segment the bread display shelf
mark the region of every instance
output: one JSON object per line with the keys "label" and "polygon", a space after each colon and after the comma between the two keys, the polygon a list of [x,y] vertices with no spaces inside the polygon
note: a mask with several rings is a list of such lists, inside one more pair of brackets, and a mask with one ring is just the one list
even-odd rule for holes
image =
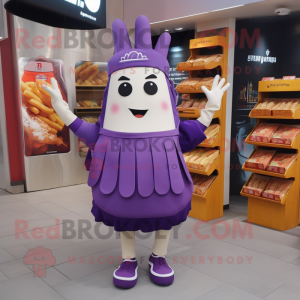
{"label": "bread display shelf", "polygon": [[189,168],[188,169],[190,173],[194,173],[208,176],[212,174],[215,171],[213,170],[219,169],[220,165],[220,155],[218,155],[218,156],[212,163],[207,171],[202,171],[197,169]]}
{"label": "bread display shelf", "polygon": [[[200,110],[197,108],[177,108],[178,114],[179,112],[179,117],[185,118],[198,119],[201,115]],[[216,112],[215,113],[213,118],[219,118],[221,117],[221,113],[220,110]]]}
{"label": "bread display shelf", "polygon": [[258,146],[269,147],[275,148],[294,149],[299,149],[300,147],[300,134],[298,134],[294,140],[291,145],[282,144],[272,143],[259,142],[255,141],[250,141],[250,137],[252,134],[260,124],[257,124],[248,136],[245,141],[248,144],[250,144]]}
{"label": "bread display shelf", "polygon": [[299,171],[297,168],[297,160],[286,170],[287,171],[283,174],[261,170],[253,168],[246,168],[245,166],[245,162],[244,165],[242,166],[242,170],[258,174],[274,177],[285,178],[295,178],[297,175]]}
{"label": "bread display shelf", "polygon": [[[265,201],[274,203],[280,205],[285,205],[286,201],[286,199],[288,199],[290,193],[294,184],[294,182],[286,194],[281,200],[282,201],[278,201],[262,197],[260,197],[249,194],[243,192],[243,187],[240,193],[243,196],[250,198],[252,198]],[[247,181],[244,186],[247,186],[251,179],[252,179],[253,175],[252,173],[251,175]]]}
{"label": "bread display shelf", "polygon": [[[201,66],[189,67],[181,68],[177,67],[176,70],[177,71],[192,71],[199,70],[214,69],[222,65],[223,63],[223,59],[225,58],[223,58],[218,62],[211,62],[205,65],[206,66]],[[192,58],[188,59],[191,60],[192,60]]]}
{"label": "bread display shelf", "polygon": [[287,197],[288,197],[289,193],[289,192],[287,193],[281,201],[276,201],[271,199],[260,197],[254,196],[249,194],[243,193],[241,190],[241,196],[246,196],[244,197],[252,198],[264,201],[271,202],[275,204],[281,205],[285,205]]}
{"label": "bread display shelf", "polygon": [[203,93],[203,91],[201,89],[197,90],[190,90],[181,89],[177,90],[179,92],[177,93],[184,94],[189,94],[193,93],[191,94],[197,93],[195,94]]}
{"label": "bread display shelf", "polygon": [[93,114],[101,114],[101,110],[92,110],[86,111],[88,110],[78,111],[77,109],[77,114],[84,114],[88,113]]}
{"label": "bread display shelf", "polygon": [[222,139],[221,130],[220,130],[217,135],[214,141],[215,142],[210,143],[212,144],[202,143],[197,146],[201,147],[206,148],[211,148],[220,147]]}
{"label": "bread display shelf", "polygon": [[78,107],[75,109],[80,110],[98,110],[103,108],[101,107]]}
{"label": "bread display shelf", "polygon": [[[278,115],[275,116],[271,115],[255,115],[252,110],[249,115],[250,118],[267,119],[300,119],[300,107],[298,107],[294,112],[292,116]],[[257,103],[256,107],[258,105]],[[255,110],[255,107],[254,108]]]}
{"label": "bread display shelf", "polygon": [[89,88],[97,88],[101,89],[106,88],[106,85],[76,85],[76,88],[77,90]]}
{"label": "bread display shelf", "polygon": [[259,92],[285,92],[292,91],[290,92],[300,91],[300,79],[289,80],[285,80],[278,79],[271,81],[260,81],[259,84]]}

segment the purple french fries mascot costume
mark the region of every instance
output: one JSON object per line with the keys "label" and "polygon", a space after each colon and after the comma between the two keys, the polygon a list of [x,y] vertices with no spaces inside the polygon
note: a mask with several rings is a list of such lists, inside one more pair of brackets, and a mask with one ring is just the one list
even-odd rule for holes
{"label": "purple french fries mascot costume", "polygon": [[185,221],[191,208],[191,198],[193,190],[193,184],[182,154],[193,149],[205,139],[204,131],[210,124],[215,112],[220,109],[221,99],[229,84],[223,87],[225,80],[219,81],[219,76],[216,77],[211,91],[203,87],[203,91],[208,98],[208,102],[199,119],[194,121],[180,121],[176,107],[177,92],[169,78],[169,66],[167,56],[171,38],[168,33],[162,34],[154,50],[152,48],[149,20],[144,15],[136,19],[135,48],[132,49],[126,27],[122,20],[115,20],[112,25],[115,49],[115,53],[108,64],[109,81],[105,91],[101,116],[96,124],[90,124],[76,117],[62,98],[55,80],[51,81],[54,88],[44,87],[52,96],[53,107],[65,123],[90,149],[85,165],[89,171],[88,185],[92,188],[93,200],[92,212],[97,222],[102,222],[120,232],[123,261],[113,275],[114,285],[123,288],[130,288],[136,285],[138,277],[138,265],[135,252],[135,231],[150,232],[155,231],[155,242],[149,260],[149,276],[154,283],[161,285],[170,285],[174,280],[174,272],[165,259],[171,228]]}

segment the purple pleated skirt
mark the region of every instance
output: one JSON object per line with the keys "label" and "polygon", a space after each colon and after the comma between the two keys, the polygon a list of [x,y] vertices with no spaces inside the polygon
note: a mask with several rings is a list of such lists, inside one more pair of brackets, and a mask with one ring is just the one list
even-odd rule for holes
{"label": "purple pleated skirt", "polygon": [[101,129],[98,141],[93,149],[88,184],[92,187],[93,199],[93,213],[97,222],[102,222],[108,226],[113,226],[116,231],[137,231],[150,232],[158,230],[168,230],[186,220],[188,214],[191,208],[191,198],[193,190],[193,184],[182,155],[178,139],[177,130],[145,135],[141,138],[139,134],[132,134],[118,133]]}

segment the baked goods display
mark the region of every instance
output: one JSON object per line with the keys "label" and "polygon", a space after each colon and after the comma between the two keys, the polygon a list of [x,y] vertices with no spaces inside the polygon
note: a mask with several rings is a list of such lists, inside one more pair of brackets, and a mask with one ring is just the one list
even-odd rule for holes
{"label": "baked goods display", "polygon": [[280,126],[280,124],[264,123],[260,123],[252,133],[249,138],[250,141],[263,142],[267,143],[270,142],[272,137],[275,132]]}
{"label": "baked goods display", "polygon": [[255,151],[245,163],[245,167],[248,168],[254,169],[265,170],[271,161],[276,152],[276,150],[269,150],[259,149]]}
{"label": "baked goods display", "polygon": [[200,148],[184,154],[184,158],[186,163],[189,168],[202,171],[207,171],[210,167],[211,165],[214,161],[219,155],[219,150],[213,149],[209,150],[203,149],[205,148]]}
{"label": "baked goods display", "polygon": [[247,194],[253,195],[259,197],[260,197],[267,186],[271,178],[272,177],[267,176],[254,174],[252,177],[248,182],[248,184],[243,187],[242,191]]}
{"label": "baked goods display", "polygon": [[278,144],[291,145],[294,141],[300,132],[300,126],[296,125],[284,125],[268,123],[260,123],[255,129],[249,137],[249,141],[263,142],[268,143]]}
{"label": "baked goods display", "polygon": [[192,177],[193,182],[194,186],[194,190],[193,193],[199,195],[204,196],[209,188],[215,179],[217,177],[212,175],[208,176],[196,174],[193,174]]}
{"label": "baked goods display", "polygon": [[190,59],[186,62],[180,62],[177,66],[177,68],[178,70],[183,69],[187,69],[195,67],[199,68],[203,68],[207,67],[210,63],[217,63],[221,61],[223,57],[223,54],[217,54],[213,55],[197,55],[195,59]]}
{"label": "baked goods display", "polygon": [[77,100],[77,107],[95,108],[102,108],[102,106],[103,100]]}
{"label": "baked goods display", "polygon": [[75,68],[75,73],[76,85],[79,86],[106,86],[108,81],[108,75],[106,71],[101,70],[100,65],[101,64],[90,62],[85,62]]}
{"label": "baked goods display", "polygon": [[282,125],[274,134],[272,137],[271,142],[272,143],[280,144],[291,145],[299,133],[300,131],[300,126],[294,125]]}
{"label": "baked goods display", "polygon": [[262,197],[267,198],[272,200],[281,201],[288,191],[293,183],[293,180],[291,179],[271,178],[267,186],[263,192],[262,195]]}
{"label": "baked goods display", "polygon": [[192,92],[198,91],[201,92],[201,87],[204,86],[208,89],[211,90],[214,78],[213,77],[201,78],[195,78],[189,77],[189,78],[181,82],[176,88],[179,93],[182,93],[187,91]]}
{"label": "baked goods display", "polygon": [[220,130],[220,125],[218,124],[212,124],[206,129],[204,133],[206,136],[206,140],[203,141],[202,144],[211,144],[215,141]]}
{"label": "baked goods display", "polygon": [[281,174],[285,174],[285,173],[290,166],[295,162],[298,157],[298,154],[282,153],[277,153],[272,159],[270,163],[269,163],[267,167],[267,171]]}
{"label": "baked goods display", "polygon": [[260,102],[255,106],[251,112],[252,117],[253,116],[278,116],[291,117],[299,106],[300,104],[300,99],[277,99],[267,98]]}
{"label": "baked goods display", "polygon": [[204,109],[208,100],[205,98],[200,100],[198,99],[191,99],[186,101],[182,101],[182,103],[176,107],[182,109],[193,108],[198,108],[199,110]]}

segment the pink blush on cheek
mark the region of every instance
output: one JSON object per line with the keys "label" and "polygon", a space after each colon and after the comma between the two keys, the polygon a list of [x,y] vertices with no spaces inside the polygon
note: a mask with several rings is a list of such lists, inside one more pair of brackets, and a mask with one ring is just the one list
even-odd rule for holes
{"label": "pink blush on cheek", "polygon": [[162,109],[165,111],[167,111],[169,108],[169,104],[165,101],[164,100],[161,104]]}
{"label": "pink blush on cheek", "polygon": [[113,104],[111,107],[111,112],[115,114],[116,113],[119,111],[119,105],[117,104]]}

